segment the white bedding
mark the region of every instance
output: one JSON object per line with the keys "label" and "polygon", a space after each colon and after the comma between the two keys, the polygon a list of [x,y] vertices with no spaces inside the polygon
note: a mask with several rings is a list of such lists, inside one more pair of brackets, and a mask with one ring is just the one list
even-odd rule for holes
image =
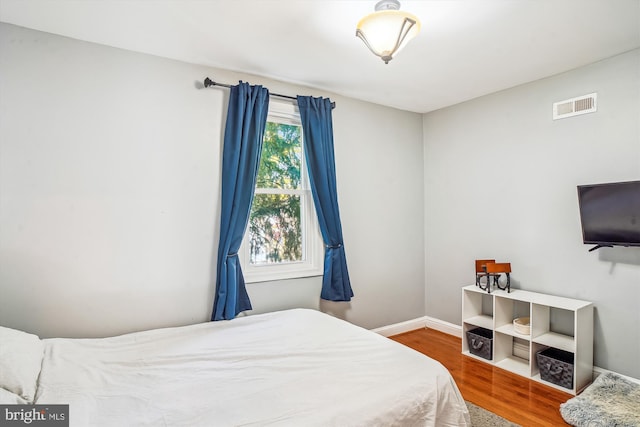
{"label": "white bedding", "polygon": [[35,404],[70,404],[70,426],[300,426],[470,426],[467,408],[451,375],[441,364],[415,351],[376,334],[314,310],[297,309],[175,328],[160,329],[101,339],[44,339],[45,349]]}

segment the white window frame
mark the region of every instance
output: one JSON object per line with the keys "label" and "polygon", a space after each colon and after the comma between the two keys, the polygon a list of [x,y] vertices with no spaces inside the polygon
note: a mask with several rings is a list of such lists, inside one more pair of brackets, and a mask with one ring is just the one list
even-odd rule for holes
{"label": "white window frame", "polygon": [[[324,244],[319,229],[308,177],[303,140],[301,140],[302,145],[301,174],[301,190],[273,189],[256,189],[256,194],[286,194],[299,195],[301,199],[301,205],[302,261],[286,262],[274,264],[254,265],[250,263],[250,247],[248,226],[244,234],[242,243],[238,254],[246,284],[250,283],[306,277],[319,276],[323,275],[324,251]],[[297,105],[290,103],[270,100],[267,121],[286,124],[301,125],[300,115]],[[301,137],[304,138],[303,131]]]}

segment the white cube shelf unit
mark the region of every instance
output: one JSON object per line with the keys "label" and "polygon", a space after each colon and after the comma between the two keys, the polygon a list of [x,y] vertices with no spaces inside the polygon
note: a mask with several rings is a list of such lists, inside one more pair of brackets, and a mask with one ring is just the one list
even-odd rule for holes
{"label": "white cube shelf unit", "polygon": [[[462,350],[463,354],[575,395],[592,382],[593,372],[593,306],[591,302],[514,289],[510,293],[496,288],[489,293],[474,285],[462,288]],[[536,353],[550,347],[574,353],[573,388],[569,389],[541,379]],[[493,334],[492,361],[470,354],[467,332],[477,327],[491,330]],[[530,317],[530,335],[524,335],[514,331],[513,320],[517,317]],[[553,324],[554,312],[566,318],[573,317],[572,331],[565,327],[562,331],[556,331]]]}

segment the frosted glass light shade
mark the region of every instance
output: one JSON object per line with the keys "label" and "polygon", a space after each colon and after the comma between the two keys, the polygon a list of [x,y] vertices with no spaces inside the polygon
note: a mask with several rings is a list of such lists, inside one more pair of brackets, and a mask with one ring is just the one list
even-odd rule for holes
{"label": "frosted glass light shade", "polygon": [[374,54],[380,57],[386,64],[412,39],[419,33],[421,27],[420,22],[416,16],[407,12],[396,10],[380,10],[366,16],[360,20],[357,26],[356,34]]}

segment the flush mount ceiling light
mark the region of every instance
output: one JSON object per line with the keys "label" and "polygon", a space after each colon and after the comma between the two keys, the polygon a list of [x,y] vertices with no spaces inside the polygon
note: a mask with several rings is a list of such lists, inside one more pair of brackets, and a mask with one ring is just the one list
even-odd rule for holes
{"label": "flush mount ceiling light", "polygon": [[397,0],[380,0],[375,7],[375,12],[368,15],[361,19],[357,26],[356,34],[374,54],[378,56],[387,64],[394,56],[398,52],[412,39],[420,32],[420,22],[416,16],[407,12],[400,11],[400,2]]}

